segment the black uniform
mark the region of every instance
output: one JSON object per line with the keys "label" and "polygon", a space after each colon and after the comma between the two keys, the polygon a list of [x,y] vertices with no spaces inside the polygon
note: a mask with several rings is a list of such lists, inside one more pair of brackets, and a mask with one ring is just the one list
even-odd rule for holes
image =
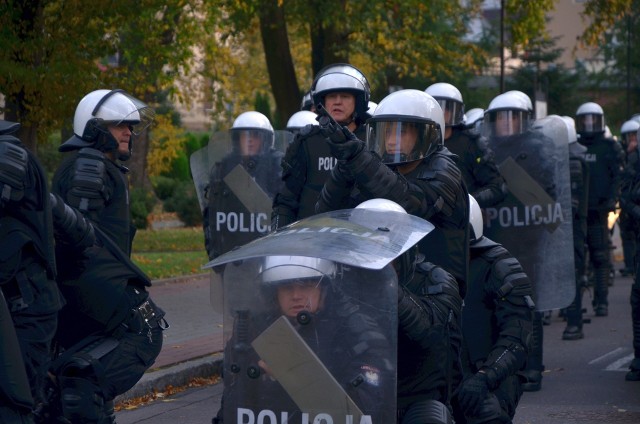
{"label": "black uniform", "polygon": [[533,307],[531,283],[518,261],[501,245],[484,237],[470,244],[470,281],[462,313],[463,351],[462,361],[466,376],[456,397],[456,423],[511,422],[522,393],[521,383],[516,373],[525,366],[532,330],[532,311]]}
{"label": "black uniform", "polygon": [[[324,287],[325,299],[321,310],[307,315],[309,319],[301,322],[295,319],[290,319],[298,333],[365,415],[380,410],[390,415],[379,417],[379,422],[392,422],[392,411],[381,407],[389,395],[381,388],[389,386],[379,383],[394,378],[393,368],[389,360],[394,354],[388,340],[378,328],[375,319],[368,315],[365,309],[337,291]],[[282,410],[288,412],[289,422],[300,422],[301,411],[278,382],[265,373],[258,363],[260,358],[248,344],[276,319],[282,316],[276,305],[271,313],[251,315],[248,311],[236,317],[233,338],[226,343],[224,369],[225,389],[221,408],[214,419],[214,423],[236,423],[236,405],[251,409],[257,414],[261,409],[275,411],[279,417]],[[264,297],[276,297],[273,292]]]}
{"label": "black uniform", "polygon": [[587,211],[589,187],[589,180],[588,167],[585,160],[586,148],[578,143],[569,143],[569,150],[571,190],[572,222],[576,288],[576,296],[573,302],[566,310],[567,328],[563,334],[563,339],[581,338],[582,324],[582,292],[586,282],[586,267],[585,246],[587,238]]}
{"label": "black uniform", "polygon": [[[163,311],[152,302],[146,290],[151,284],[147,276],[133,264],[129,258],[134,231],[129,219],[128,189],[123,167],[106,158],[102,152],[89,148],[83,148],[65,160],[54,176],[53,191],[72,206],[83,212],[93,228],[95,239],[88,239],[87,232],[78,232],[75,225],[56,224],[56,257],[59,273],[59,284],[68,304],[60,311],[60,322],[56,339],[65,351],[55,361],[53,371],[56,375],[61,395],[61,411],[52,410],[49,414],[59,413],[69,419],[85,422],[101,422],[113,415],[113,399],[133,386],[153,363],[162,346]],[[75,222],[81,221],[82,216],[78,216]]]}
{"label": "black uniform", "polygon": [[456,163],[460,170],[468,191],[476,200],[481,208],[494,205],[503,200],[506,194],[506,184],[499,172],[494,161],[493,154],[486,144],[486,140],[478,136],[471,136],[468,132],[458,128],[452,128],[452,134],[444,143],[450,151],[456,155]]}
{"label": "black uniform", "polygon": [[462,339],[460,324],[462,301],[455,278],[443,269],[430,263],[421,263],[416,266],[413,278],[399,289],[398,317],[399,321],[398,344],[397,401],[399,423],[408,413],[417,418],[416,411],[431,400],[436,400],[450,408],[453,391],[461,380],[461,370],[459,361]]}
{"label": "black uniform", "polygon": [[586,160],[589,167],[589,190],[587,228],[587,242],[590,260],[593,266],[594,280],[594,294],[593,305],[596,316],[606,316],[608,312],[608,288],[610,277],[610,234],[608,228],[608,213],[614,210],[619,196],[621,179],[621,169],[623,157],[623,153],[618,143],[611,139],[605,138],[601,132],[596,134],[581,134],[578,142],[587,147]]}
{"label": "black uniform", "polygon": [[[337,161],[332,155],[319,126],[306,125],[300,133],[295,136],[294,140],[288,147],[282,162],[282,178],[285,186],[274,197],[271,229],[276,229],[287,225],[298,220],[315,214],[315,206],[325,181],[329,178],[331,172]],[[361,140],[365,138],[364,125],[360,125],[354,132]]]}
{"label": "black uniform", "polygon": [[[437,228],[420,241],[419,246],[427,261],[440,266],[452,274],[458,282],[461,295],[464,297],[468,268],[468,240],[469,204],[468,195],[460,171],[455,164],[454,155],[444,147],[440,147],[425,159],[411,172],[401,176],[394,167],[384,165],[376,154],[363,148],[354,157],[345,161],[339,161],[322,190],[316,209],[317,213],[344,208],[353,208],[363,201],[374,198],[386,198],[399,204],[409,213],[429,221]],[[435,250],[432,246],[439,246]]]}
{"label": "black uniform", "polygon": [[246,225],[239,231],[233,231],[230,237],[223,237],[223,231],[211,227],[217,222],[216,213],[240,212],[249,215],[250,213],[225,184],[223,180],[237,165],[241,164],[245,169],[271,199],[278,193],[283,185],[281,177],[281,171],[282,153],[272,149],[266,153],[258,156],[243,157],[236,151],[227,156],[214,167],[207,191],[207,204],[203,213],[203,225],[205,237],[205,245],[209,258],[213,259],[234,247],[242,245],[256,238],[258,234],[268,232],[270,224],[268,216],[264,220],[259,217],[255,217],[256,223]]}
{"label": "black uniform", "polygon": [[19,140],[11,135],[20,125],[0,120],[0,285],[14,324],[28,377],[33,399],[37,404],[43,401],[43,388],[50,359],[51,343],[57,326],[57,314],[63,303],[55,282],[56,272],[53,247],[53,234],[46,174],[35,157],[27,151]]}
{"label": "black uniform", "polygon": [[[623,276],[633,275],[634,271],[634,260],[636,253],[636,240],[640,231],[640,225],[637,220],[633,219],[626,211],[621,210],[618,220],[624,259],[624,268],[620,271]],[[638,169],[638,163],[639,159],[638,148],[626,154],[626,160],[624,166],[622,179],[628,181],[632,181]]]}
{"label": "black uniform", "polygon": [[[627,374],[626,379],[630,381],[640,381],[640,271],[640,251],[636,250],[635,263],[635,274],[630,296],[633,337],[634,358],[630,367],[631,371]],[[622,188],[620,199],[620,204],[622,209],[629,217],[637,222],[640,221],[640,173],[636,167],[635,172],[630,173],[626,173]],[[640,242],[640,235],[635,241]]]}

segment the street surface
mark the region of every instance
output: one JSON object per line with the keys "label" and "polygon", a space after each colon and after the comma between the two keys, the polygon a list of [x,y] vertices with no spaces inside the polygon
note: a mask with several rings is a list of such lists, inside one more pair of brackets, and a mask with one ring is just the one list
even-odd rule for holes
{"label": "street surface", "polygon": [[[590,306],[591,296],[585,292],[583,304],[588,309],[584,317],[592,322],[584,325],[585,338],[577,341],[562,341],[561,336],[565,324],[555,310],[550,327],[545,325],[544,346],[544,360],[546,368],[541,392],[524,393],[513,424],[563,424],[640,423],[640,382],[625,382],[624,377],[633,355],[629,296],[632,278],[617,275],[609,296],[609,316],[596,318]],[[209,423],[219,407],[222,383],[186,391],[132,410],[118,412],[116,421],[120,424],[144,423],[165,424],[202,424]]]}

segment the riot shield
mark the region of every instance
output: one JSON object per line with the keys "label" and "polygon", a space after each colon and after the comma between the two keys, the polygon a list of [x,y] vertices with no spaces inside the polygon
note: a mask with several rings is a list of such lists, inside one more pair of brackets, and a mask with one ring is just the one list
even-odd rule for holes
{"label": "riot shield", "polygon": [[[284,279],[276,282],[264,276],[267,258],[254,258],[226,265],[223,277],[225,306],[224,325],[225,340],[223,410],[224,422],[251,423],[265,422],[299,424],[317,422],[394,423],[396,413],[397,283],[395,270],[390,264],[380,270],[370,270],[336,263],[333,271],[314,281],[311,287],[318,292],[318,302],[308,301],[292,287],[304,283]],[[297,309],[287,308],[287,292],[302,305]],[[284,256],[294,264],[297,256]]]}
{"label": "riot shield", "polygon": [[506,137],[494,137],[489,139],[489,144],[495,155],[496,164],[507,183],[509,193],[500,204],[485,209],[485,236],[504,245],[520,262],[533,283],[536,297],[536,309],[541,311],[564,308],[573,301],[575,293],[570,178],[569,167],[568,134],[566,126],[560,116],[552,115],[535,122],[531,129],[522,134]]}
{"label": "riot shield", "polygon": [[[213,134],[208,145],[192,154],[190,158],[191,171],[203,217],[203,224],[205,235],[205,247],[210,258],[215,257],[269,232],[272,201],[281,184],[281,159],[292,137],[291,133],[284,131],[275,131],[273,148],[265,147],[258,153],[250,156],[243,156],[238,141],[233,139],[230,132],[218,132]],[[219,298],[220,288],[212,281],[212,302]]]}
{"label": "riot shield", "polygon": [[264,422],[283,423],[341,422],[350,423],[394,423],[396,415],[397,277],[391,262],[433,230],[433,224],[414,216],[395,212],[364,209],[348,209],[312,216],[280,229],[215,259],[205,266],[220,270],[224,292],[224,326],[225,338],[223,413],[225,422],[252,423]]}

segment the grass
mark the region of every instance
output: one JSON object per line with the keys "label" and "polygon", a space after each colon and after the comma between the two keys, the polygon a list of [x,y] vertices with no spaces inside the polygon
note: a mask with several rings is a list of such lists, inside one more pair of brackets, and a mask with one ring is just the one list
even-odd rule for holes
{"label": "grass", "polygon": [[134,239],[132,259],[151,279],[160,279],[205,273],[206,271],[200,268],[209,261],[204,246],[204,238],[202,228],[194,227],[192,228],[177,228],[157,230],[138,230]]}

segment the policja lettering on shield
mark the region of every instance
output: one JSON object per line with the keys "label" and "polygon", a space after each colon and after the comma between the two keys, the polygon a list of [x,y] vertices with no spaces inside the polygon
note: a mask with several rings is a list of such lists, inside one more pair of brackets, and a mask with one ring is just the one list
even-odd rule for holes
{"label": "policja lettering on shield", "polygon": [[231,232],[254,233],[252,232],[266,233],[269,229],[269,223],[267,213],[257,213],[231,212],[227,213],[221,212],[216,212],[216,231],[226,228],[227,231]]}
{"label": "policja lettering on shield", "polygon": [[515,206],[511,207],[489,208],[486,209],[488,217],[487,227],[491,227],[493,223],[497,223],[501,227],[521,227],[530,226],[560,224],[564,221],[561,204],[558,202],[543,205],[535,204],[530,206],[524,205],[521,207]]}
{"label": "policja lettering on shield", "polygon": [[[284,424],[288,423],[288,412],[281,412],[279,421],[275,412],[270,410],[263,410],[258,413],[257,417],[252,410],[244,408],[237,408],[237,424]],[[362,415],[359,422],[355,422],[352,415],[346,415],[343,420],[334,420],[330,414],[324,413],[319,413],[312,418],[309,413],[301,413],[301,424],[374,424],[370,415]]]}

